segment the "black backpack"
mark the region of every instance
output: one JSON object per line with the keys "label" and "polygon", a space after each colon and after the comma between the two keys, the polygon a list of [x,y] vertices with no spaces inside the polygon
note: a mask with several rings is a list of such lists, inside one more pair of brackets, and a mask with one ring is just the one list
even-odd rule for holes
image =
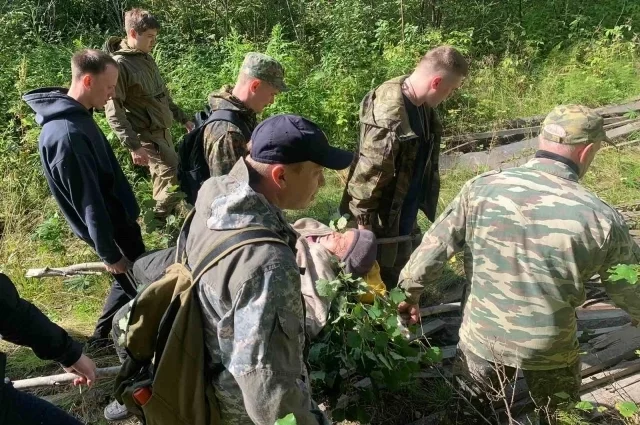
{"label": "black backpack", "polygon": [[200,112],[195,115],[196,128],[184,136],[178,148],[179,162],[178,176],[180,183],[180,189],[186,196],[186,201],[195,206],[197,194],[203,182],[210,177],[210,172],[208,164],[204,154],[204,148],[203,143],[205,126],[215,121],[227,121],[237,126],[248,141],[251,136],[251,131],[246,123],[236,111],[228,110],[216,110],[208,114],[204,111]]}

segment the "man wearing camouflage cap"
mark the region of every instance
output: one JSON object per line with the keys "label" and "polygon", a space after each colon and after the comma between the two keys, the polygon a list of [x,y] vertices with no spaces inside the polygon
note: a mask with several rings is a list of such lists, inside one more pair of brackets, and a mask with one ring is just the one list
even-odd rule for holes
{"label": "man wearing camouflage cap", "polygon": [[400,314],[411,315],[411,322],[419,319],[418,300],[425,287],[434,284],[442,274],[444,263],[456,253],[464,249],[469,293],[464,308],[463,321],[460,332],[458,373],[477,396],[488,398],[500,388],[496,370],[504,370],[508,378],[514,379],[518,369],[522,369],[533,399],[537,406],[553,405],[562,400],[555,394],[566,393],[573,400],[579,399],[580,373],[575,309],[585,301],[584,281],[598,273],[610,298],[635,319],[640,319],[640,286],[608,281],[608,269],[617,264],[639,264],[640,252],[620,214],[577,182],[587,171],[602,143],[608,141],[601,116],[583,106],[569,105],[555,108],[544,120],[536,157],[520,167],[488,172],[467,182],[458,195],[434,223],[401,273],[401,287],[410,293],[409,302],[400,306]]}
{"label": "man wearing camouflage cap", "polygon": [[216,111],[227,111],[231,113],[232,120],[215,120],[207,124],[204,130],[203,143],[204,153],[212,177],[228,174],[239,158],[243,157],[248,153],[247,146],[251,133],[257,125],[256,115],[273,102],[277,94],[288,90],[284,80],[284,68],[280,63],[271,57],[260,53],[251,52],[246,55],[238,76],[235,86],[224,86],[220,91],[211,93],[209,97],[209,104],[212,114]]}

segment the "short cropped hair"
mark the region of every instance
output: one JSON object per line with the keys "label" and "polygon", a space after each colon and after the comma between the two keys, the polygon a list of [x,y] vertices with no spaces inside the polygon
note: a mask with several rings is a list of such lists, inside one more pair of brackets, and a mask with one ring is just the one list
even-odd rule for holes
{"label": "short cropped hair", "polygon": [[148,30],[153,29],[160,30],[160,24],[156,17],[151,14],[147,11],[139,8],[135,8],[125,13],[125,29],[128,34],[132,28],[137,34],[141,34]]}
{"label": "short cropped hair", "polygon": [[450,46],[440,46],[427,52],[421,59],[418,65],[419,68],[428,69],[432,69],[438,71],[442,71],[455,74],[462,77],[467,77],[469,70],[469,64],[462,54],[456,49]]}
{"label": "short cropped hair", "polygon": [[97,75],[102,73],[106,70],[107,66],[111,65],[118,68],[117,62],[108,54],[100,50],[90,49],[83,49],[74,54],[71,60],[72,77],[75,81],[85,74]]}

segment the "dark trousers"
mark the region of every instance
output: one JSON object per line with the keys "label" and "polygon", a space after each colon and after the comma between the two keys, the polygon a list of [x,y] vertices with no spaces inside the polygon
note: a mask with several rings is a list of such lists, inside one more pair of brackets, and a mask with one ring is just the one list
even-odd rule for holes
{"label": "dark trousers", "polygon": [[81,422],[52,404],[27,393],[22,392],[14,389],[12,385],[11,384],[0,384],[0,424],[5,425],[83,425]]}
{"label": "dark trousers", "polygon": [[[113,274],[114,280],[112,284],[111,289],[106,301],[101,315],[97,322],[93,337],[103,339],[109,337],[112,327],[112,320],[116,312],[124,305],[134,298],[137,294],[135,281],[131,272],[124,274]],[[140,226],[135,222],[134,222],[114,228],[115,241],[124,256],[133,262],[145,252],[145,247],[142,238]]]}

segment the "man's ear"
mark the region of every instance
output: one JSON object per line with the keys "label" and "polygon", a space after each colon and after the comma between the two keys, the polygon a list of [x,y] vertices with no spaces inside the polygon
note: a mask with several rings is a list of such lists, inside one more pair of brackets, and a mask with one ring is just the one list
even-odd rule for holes
{"label": "man's ear", "polygon": [[84,88],[86,89],[90,89],[93,81],[93,76],[90,74],[88,73],[83,76],[82,77],[82,83]]}
{"label": "man's ear", "polygon": [[253,94],[255,94],[258,90],[260,86],[261,82],[261,81],[257,79],[253,79],[250,83],[249,86],[250,92]]}
{"label": "man's ear", "polygon": [[136,29],[131,29],[128,31],[128,35],[129,37],[137,40],[138,36],[138,33],[134,30]]}
{"label": "man's ear", "polygon": [[433,90],[437,90],[442,81],[442,77],[440,76],[436,76],[431,80],[430,87]]}
{"label": "man's ear", "polygon": [[271,170],[271,177],[274,184],[280,189],[286,189],[286,179],[285,177],[286,171],[284,166],[280,164],[274,166]]}

